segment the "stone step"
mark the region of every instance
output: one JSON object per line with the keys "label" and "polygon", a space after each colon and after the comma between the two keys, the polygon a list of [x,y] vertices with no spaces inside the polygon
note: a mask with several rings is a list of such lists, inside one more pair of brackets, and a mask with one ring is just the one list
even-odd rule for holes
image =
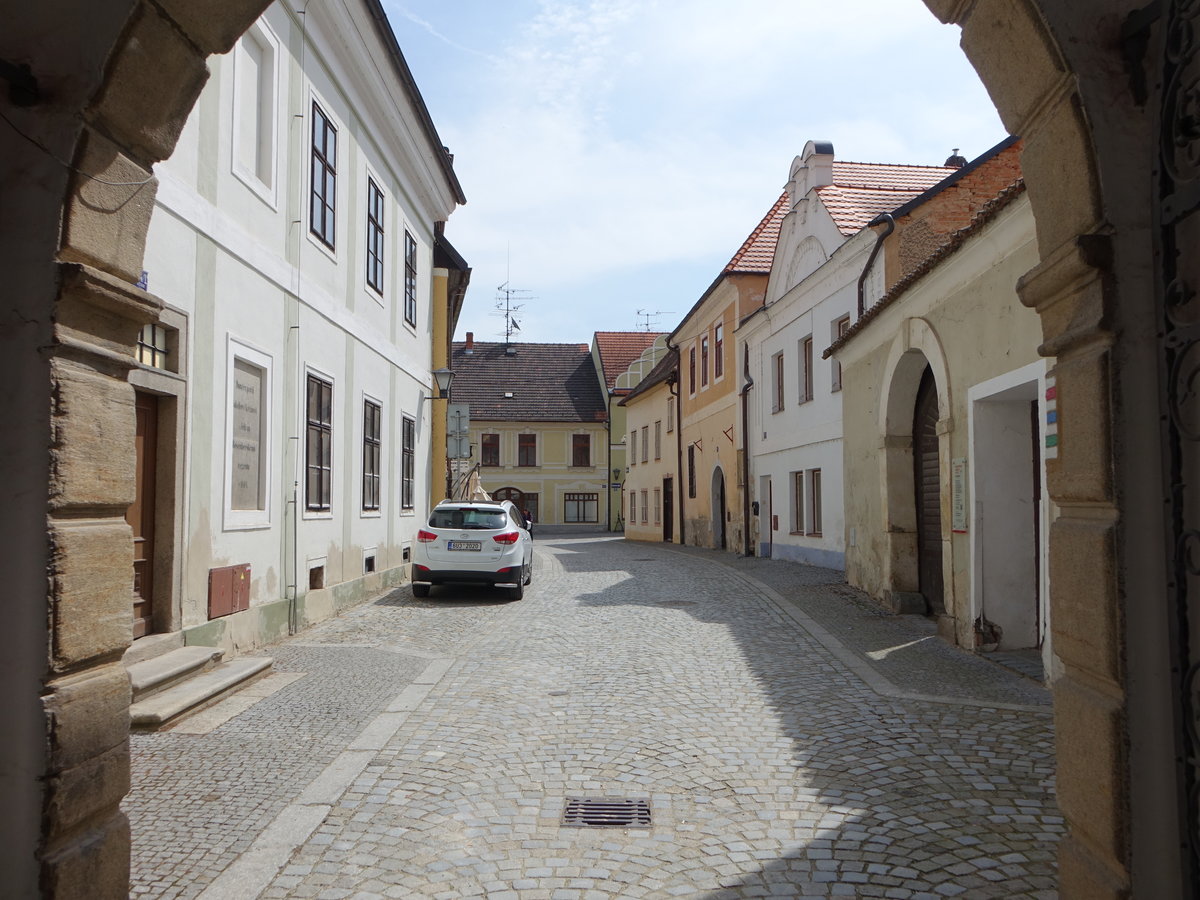
{"label": "stone step", "polygon": [[123,662],[128,667],[162,655],[184,646],[184,639],[182,631],[165,633],[158,633],[142,637],[133,641],[130,647],[123,656]]}
{"label": "stone step", "polygon": [[240,657],[189,678],[133,704],[130,709],[131,727],[140,730],[156,730],[186,714],[205,708],[269,671],[274,663],[270,657]]}
{"label": "stone step", "polygon": [[202,646],[187,646],[177,648],[158,656],[126,666],[130,677],[134,701],[138,702],[210,667],[224,655],[222,649]]}

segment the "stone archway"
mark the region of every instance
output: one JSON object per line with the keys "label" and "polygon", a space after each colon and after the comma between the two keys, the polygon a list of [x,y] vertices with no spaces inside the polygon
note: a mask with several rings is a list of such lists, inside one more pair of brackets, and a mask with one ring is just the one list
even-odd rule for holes
{"label": "stone archway", "polygon": [[724,475],[721,466],[716,466],[713,471],[710,496],[711,502],[711,525],[712,545],[714,549],[726,550],[727,544],[726,513],[726,487]]}
{"label": "stone archway", "polygon": [[[0,362],[9,427],[0,438],[6,474],[1,535],[14,561],[5,579],[14,601],[0,639],[4,683],[0,714],[11,730],[0,754],[6,808],[0,815],[0,868],[17,896],[124,896],[128,869],[128,829],[118,807],[128,783],[127,735],[128,685],[118,663],[128,638],[128,531],[120,516],[132,493],[133,392],[123,378],[138,325],[156,315],[156,301],[135,288],[155,188],[149,166],[169,154],[205,78],[204,57],[227,49],[267,4],[262,0],[113,0],[61,14],[44,4],[18,4],[6,12],[0,59],[28,64],[37,92],[22,87],[0,102],[0,188],[6,203],[0,246],[9,298],[0,320]],[[1065,670],[1055,689],[1060,802],[1071,829],[1059,852],[1064,897],[1179,896],[1196,891],[1194,861],[1181,847],[1196,821],[1177,801],[1197,776],[1176,767],[1174,750],[1187,709],[1169,669],[1175,645],[1164,559],[1172,559],[1164,518],[1163,384],[1151,209],[1159,158],[1157,134],[1166,29],[1174,26],[1179,0],[1156,7],[1128,0],[924,0],[939,19],[961,25],[963,45],[1011,131],[1025,138],[1023,163],[1043,262],[1021,281],[1021,299],[1042,314],[1046,355],[1057,357],[1060,457],[1049,473],[1049,491],[1062,512],[1050,537],[1054,641]]]}

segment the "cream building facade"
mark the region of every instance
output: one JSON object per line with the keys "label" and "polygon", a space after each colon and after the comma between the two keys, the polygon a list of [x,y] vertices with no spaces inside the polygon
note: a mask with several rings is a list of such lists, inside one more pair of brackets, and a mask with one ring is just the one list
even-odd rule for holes
{"label": "cream building facade", "polygon": [[655,366],[639,379],[637,385],[619,403],[627,425],[629,464],[624,482],[624,531],[626,539],[673,543],[679,534],[680,498],[678,475],[682,444],[677,419],[679,374],[677,352],[671,351],[664,354]]}
{"label": "cream building facade", "polygon": [[1037,262],[1034,220],[1020,183],[992,202],[928,264],[897,283],[833,349],[843,369],[847,579],[894,608],[936,615],[942,635],[965,648],[1012,649],[1041,648],[1044,670],[1052,675],[1057,669],[1051,646],[1048,549],[1055,512],[1045,490],[1047,460],[1057,456],[1052,362],[1039,356],[1040,330],[1037,317],[1017,300],[1015,287],[1020,276]]}

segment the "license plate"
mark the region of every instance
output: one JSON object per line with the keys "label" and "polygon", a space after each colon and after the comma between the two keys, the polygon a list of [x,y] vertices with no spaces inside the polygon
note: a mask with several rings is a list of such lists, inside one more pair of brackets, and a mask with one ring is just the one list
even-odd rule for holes
{"label": "license plate", "polygon": [[481,542],[477,541],[447,541],[447,549],[450,551],[481,551]]}

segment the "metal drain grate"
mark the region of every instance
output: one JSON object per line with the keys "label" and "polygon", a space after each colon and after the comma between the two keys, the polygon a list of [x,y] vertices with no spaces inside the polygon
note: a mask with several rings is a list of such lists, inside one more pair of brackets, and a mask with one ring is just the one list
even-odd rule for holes
{"label": "metal drain grate", "polygon": [[651,823],[651,812],[648,800],[640,800],[617,798],[568,798],[562,816],[561,825],[569,827],[648,827]]}

